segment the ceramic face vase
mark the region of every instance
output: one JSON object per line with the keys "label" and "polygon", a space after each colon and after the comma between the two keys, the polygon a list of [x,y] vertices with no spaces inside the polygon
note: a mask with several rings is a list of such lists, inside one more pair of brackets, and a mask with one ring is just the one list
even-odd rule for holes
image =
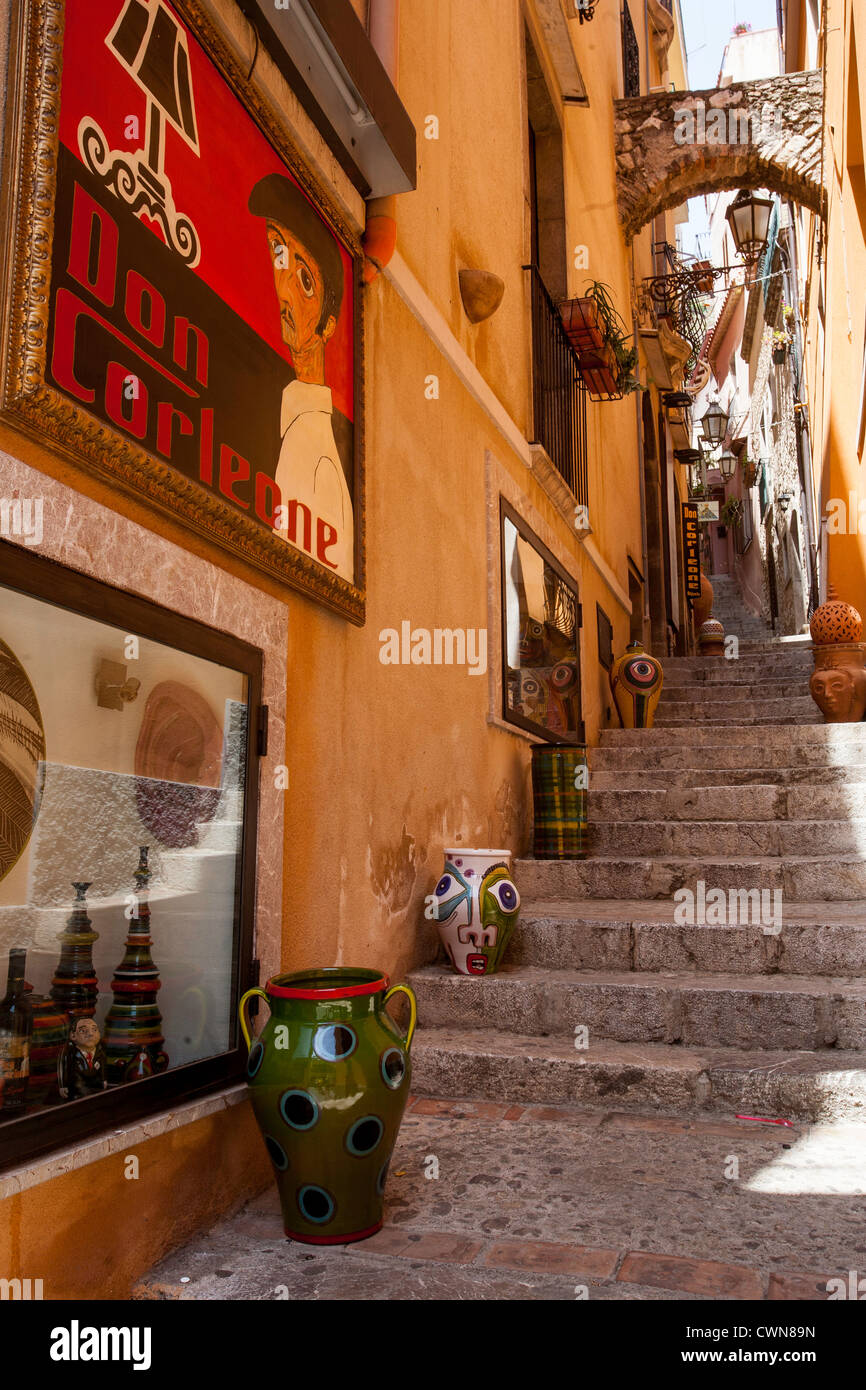
{"label": "ceramic face vase", "polygon": [[656,708],[660,698],[664,677],[661,663],[645,651],[641,643],[636,641],[629,644],[624,654],[614,662],[610,672],[610,684],[613,695],[624,729],[652,728]]}
{"label": "ceramic face vase", "polygon": [[476,976],[495,973],[501,963],[504,952],[519,915],[520,897],[512,878],[511,855],[506,849],[445,849],[445,866],[431,898],[440,935],[451,964],[458,973]]}
{"label": "ceramic face vase", "polygon": [[[247,1074],[252,1106],[276,1175],[286,1236],[300,1242],[323,1245],[349,1243],[374,1234],[382,1226],[384,1189],[388,1168],[409,1093],[411,1070],[409,1054],[417,1013],[412,989],[401,984],[388,989],[388,978],[373,969],[330,967],[277,976],[243,995],[238,1012],[249,1051]],[[272,1012],[260,1036],[251,1042],[244,1005],[255,994],[265,999]],[[412,1017],[405,1037],[383,1006],[398,991],[409,996]]]}

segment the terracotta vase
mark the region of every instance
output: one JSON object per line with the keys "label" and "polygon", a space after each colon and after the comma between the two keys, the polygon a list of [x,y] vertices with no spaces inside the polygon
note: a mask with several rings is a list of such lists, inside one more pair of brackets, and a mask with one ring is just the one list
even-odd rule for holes
{"label": "terracotta vase", "polygon": [[694,600],[693,609],[695,628],[696,632],[710,618],[714,600],[714,593],[711,583],[705,574],[701,570],[700,575],[700,595]]}
{"label": "terracotta vase", "polygon": [[90,886],[89,882],[77,882],[72,885],[77,892],[66,928],[59,936],[61,953],[50,991],[50,996],[71,1019],[80,1016],[92,1018],[96,1010],[99,988],[93,961],[93,945],[100,935],[92,929],[92,923],[87,912],[86,893]]}
{"label": "terracotta vase", "polygon": [[[374,1234],[382,1226],[385,1180],[409,1093],[411,1070],[409,1055],[416,1019],[415,996],[403,983],[388,989],[388,979],[375,969],[327,967],[277,976],[244,994],[239,1007],[241,1026],[249,1050],[247,1076],[253,1109],[275,1172],[286,1236],[305,1243],[326,1245],[353,1242]],[[245,1013],[245,1004],[254,994],[263,997],[272,1011],[259,1038],[251,1040]],[[385,1003],[398,991],[408,995],[411,1011],[408,1032],[404,1036],[386,1010]]]}
{"label": "terracotta vase", "polygon": [[663,686],[664,675],[661,662],[647,652],[640,642],[634,641],[628,645],[624,654],[614,661],[609,675],[611,690],[624,729],[653,728],[654,717]]}
{"label": "terracotta vase", "polygon": [[862,721],[866,712],[866,644],[859,642],[835,642],[827,645],[816,645],[813,649],[815,667],[809,683],[810,693],[824,716],[825,723],[845,723]]}
{"label": "terracotta vase", "polygon": [[533,854],[536,859],[577,859],[587,857],[587,829],[588,768],[585,745],[559,744],[537,744],[532,747],[532,776],[534,821]]}
{"label": "terracotta vase", "polygon": [[702,624],[698,633],[698,646],[699,652],[702,656],[714,659],[723,657],[724,651],[725,630],[721,622],[711,618]]}
{"label": "terracotta vase", "polygon": [[32,1014],[33,1024],[30,1046],[30,1071],[27,1095],[27,1105],[48,1103],[60,1098],[57,1087],[58,1059],[66,1044],[69,1025],[68,1017],[53,1000],[33,992],[27,985],[27,997]]}
{"label": "terracotta vase", "polygon": [[124,957],[116,969],[111,984],[113,1000],[105,1019],[103,1041],[108,1063],[108,1079],[113,1085],[136,1079],[142,1074],[139,1053],[145,1048],[150,1058],[152,1074],[167,1069],[168,1061],[162,1029],[162,1016],[156,1001],[161,984],[158,971],[151,954],[152,939],[149,900],[150,870],[148,864],[148,846],[141,846],[138,866],[135,871],[135,890]]}
{"label": "terracotta vase", "polygon": [[842,643],[859,643],[862,637],[862,622],[860,614],[852,605],[836,600],[830,600],[816,609],[810,621],[810,632],[816,647]]}
{"label": "terracotta vase", "polygon": [[501,849],[467,849],[459,848],[445,849],[445,862],[442,874],[429,901],[447,955],[454,969],[461,974],[476,976],[494,974],[499,967],[519,914],[520,897],[512,877],[511,853]]}

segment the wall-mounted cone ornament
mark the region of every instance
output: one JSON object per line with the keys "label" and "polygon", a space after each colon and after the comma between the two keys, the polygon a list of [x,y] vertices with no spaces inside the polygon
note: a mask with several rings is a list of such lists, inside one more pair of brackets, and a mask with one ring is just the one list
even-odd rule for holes
{"label": "wall-mounted cone ornament", "polygon": [[108,1083],[118,1084],[162,1071],[169,1065],[162,1033],[162,1017],[156,1002],[156,995],[161,986],[158,970],[151,956],[148,847],[143,845],[135,875],[135,888],[125,954],[110,983],[114,999],[106,1017],[103,1032],[103,1043],[107,1060]]}

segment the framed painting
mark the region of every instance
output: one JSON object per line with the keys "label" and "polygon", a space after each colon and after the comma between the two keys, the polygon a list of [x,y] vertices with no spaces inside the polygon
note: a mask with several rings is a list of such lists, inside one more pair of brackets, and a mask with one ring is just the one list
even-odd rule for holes
{"label": "framed painting", "polygon": [[363,341],[360,244],[195,0],[19,0],[13,25],[4,174],[1,416],[104,480],[355,622],[364,622]]}

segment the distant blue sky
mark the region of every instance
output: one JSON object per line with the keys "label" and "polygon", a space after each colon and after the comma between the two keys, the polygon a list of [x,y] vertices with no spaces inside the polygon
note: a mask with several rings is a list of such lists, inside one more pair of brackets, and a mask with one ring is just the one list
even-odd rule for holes
{"label": "distant blue sky", "polygon": [[[725,48],[731,36],[734,25],[739,22],[749,23],[754,31],[777,27],[776,0],[680,0],[688,61],[689,87],[694,90],[716,87]],[[690,204],[691,226],[684,230],[684,249],[704,254],[705,249],[695,238],[707,236],[708,227],[702,199],[695,199]]]}
{"label": "distant blue sky", "polygon": [[680,0],[688,55],[690,87],[694,89],[713,87],[716,83],[724,50],[735,24],[739,22],[749,23],[756,30],[776,27],[776,0]]}

